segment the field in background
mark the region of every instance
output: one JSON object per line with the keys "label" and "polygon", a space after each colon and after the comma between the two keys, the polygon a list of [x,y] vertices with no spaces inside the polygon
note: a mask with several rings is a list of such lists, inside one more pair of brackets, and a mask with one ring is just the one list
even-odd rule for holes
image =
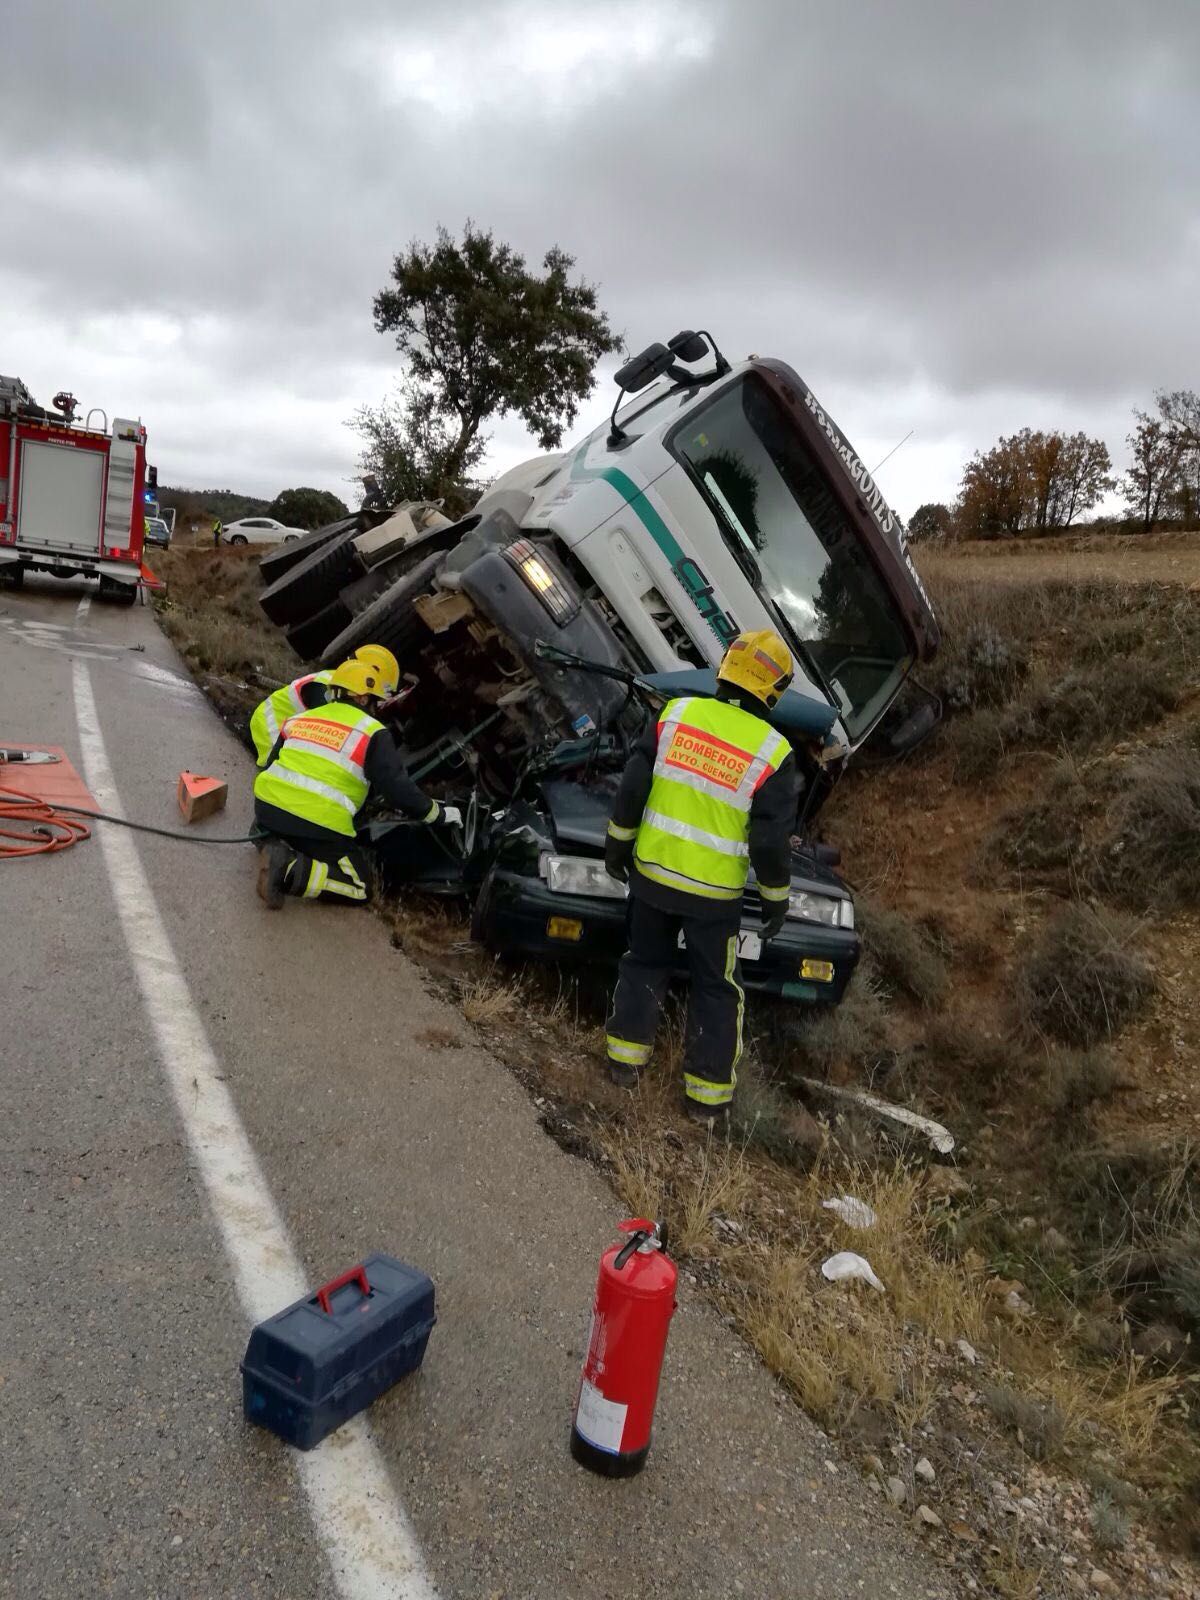
{"label": "field in background", "polygon": [[[1052,551],[1052,542],[1012,555],[945,550],[922,559],[946,628],[946,648],[928,676],[948,710],[935,739],[900,767],[862,768],[844,781],[821,823],[858,891],[868,956],[843,1008],[825,1020],[766,1005],[753,1006],[733,1137],[711,1145],[679,1115],[679,1031],[670,1033],[642,1090],[632,1098],[609,1087],[602,1066],[604,978],[490,961],[469,942],[463,916],[440,905],[387,907],[394,942],[460,998],[464,1014],[529,1086],[546,1127],[564,1146],[605,1165],[630,1209],[669,1217],[687,1270],[704,1285],[811,1414],[837,1435],[904,1515],[926,1508],[920,1524],[981,1591],[1009,1596],[1075,1592],[1070,1577],[1104,1568],[1122,1595],[1192,1594],[1190,1567],[1170,1568],[1200,1538],[1193,1340],[1200,1331],[1200,1083],[1200,1006],[1192,977],[1200,951],[1200,609],[1187,587],[1195,552],[1167,541],[1129,556],[1185,563],[1179,583],[1114,582],[1086,552]],[[161,621],[219,708],[234,723],[299,664],[257,610],[254,555],[176,548],[155,563],[170,583]],[[865,1086],[944,1121],[960,1141],[952,1166],[884,1141],[870,1117],[829,1114],[799,1081]],[[842,1248],[867,1255],[886,1290],[824,1283],[818,1264]],[[870,1203],[878,1222],[860,1234],[821,1205],[844,1191]],[[1156,1528],[1177,1554],[1162,1557],[1145,1539]]]}

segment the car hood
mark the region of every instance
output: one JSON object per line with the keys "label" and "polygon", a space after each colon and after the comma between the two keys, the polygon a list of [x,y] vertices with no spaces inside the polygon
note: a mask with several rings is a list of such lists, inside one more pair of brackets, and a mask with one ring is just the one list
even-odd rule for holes
{"label": "car hood", "polygon": [[604,850],[607,827],[619,781],[618,775],[609,773],[586,784],[564,780],[551,780],[542,784],[541,791],[552,825],[556,842],[560,848],[569,845],[581,846],[590,852],[600,854]]}

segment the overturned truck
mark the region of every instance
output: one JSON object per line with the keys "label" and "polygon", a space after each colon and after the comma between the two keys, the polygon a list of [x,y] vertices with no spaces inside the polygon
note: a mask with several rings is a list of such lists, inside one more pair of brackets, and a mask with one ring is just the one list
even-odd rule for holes
{"label": "overturned truck", "polygon": [[[468,515],[454,522],[424,504],[336,524],[264,558],[262,606],[303,658],[333,665],[366,641],[391,647],[407,677],[402,730],[414,774],[467,804],[461,849],[432,852],[401,824],[378,819],[369,825],[386,872],[435,890],[474,893],[474,934],[499,950],[600,960],[620,954],[624,889],[602,871],[604,825],[620,768],[647,715],[675,694],[714,692],[716,668],[729,642],[743,629],[771,627],[791,645],[797,673],[773,718],[790,739],[805,781],[795,828],[792,897],[784,934],[764,947],[753,880],[746,897],[742,952],[745,984],[800,1001],[837,1002],[859,957],[852,895],[836,871],[837,853],[812,841],[816,813],[849,760],[880,728],[915,665],[937,651],[938,626],[897,520],[844,436],[791,367],[769,358],[730,366],[709,336],[688,331],[646,349],[620,369],[611,421],[567,451],[529,461],[497,480]],[[926,734],[936,711],[920,701],[909,719],[888,725],[887,748],[897,754]]]}

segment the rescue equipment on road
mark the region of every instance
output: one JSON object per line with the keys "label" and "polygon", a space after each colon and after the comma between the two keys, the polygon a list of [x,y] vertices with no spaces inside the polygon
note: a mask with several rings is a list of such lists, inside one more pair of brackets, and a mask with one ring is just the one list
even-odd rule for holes
{"label": "rescue equipment on road", "polygon": [[244,1417],[307,1451],[421,1364],[435,1318],[434,1285],[425,1273],[378,1252],[254,1328],[242,1364]]}
{"label": "rescue equipment on road", "polygon": [[665,1225],[638,1218],[618,1224],[629,1239],[606,1249],[601,1258],[590,1329],[571,1435],[571,1453],[578,1462],[605,1476],[628,1477],[640,1471],[647,1458],[670,1320],[676,1308],[677,1268],[666,1253],[667,1238]]}

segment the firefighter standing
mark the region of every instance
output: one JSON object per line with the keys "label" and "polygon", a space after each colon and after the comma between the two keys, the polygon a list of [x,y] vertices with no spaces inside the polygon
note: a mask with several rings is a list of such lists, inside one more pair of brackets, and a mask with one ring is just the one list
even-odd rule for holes
{"label": "firefighter standing", "polygon": [[289,717],[254,785],[256,822],[267,836],[261,846],[256,890],[269,908],[278,910],[286,894],[311,900],[325,895],[360,904],[368,899],[366,856],[356,843],[356,817],[372,792],[410,818],[432,824],[459,822],[459,812],[426,796],[405,770],[391,735],[373,712],[398,689],[398,673],[357,658],[344,662],[330,674],[325,704]]}
{"label": "firefighter standing", "polygon": [[[328,698],[328,688],[333,676],[332,668],[304,675],[272,692],[254,709],[249,722],[249,729],[255,750],[257,767],[262,768],[267,765],[283,725],[289,717],[325,704]],[[365,645],[356,651],[353,657],[378,669],[386,683],[398,681],[399,666],[391,650],[375,645]]]}
{"label": "firefighter standing", "polygon": [[752,866],[762,902],[763,938],[770,939],[782,930],[790,891],[790,843],[798,797],[798,769],[788,740],[764,719],[793,679],[790,650],[773,630],[743,633],[731,644],[719,668],[717,698],[691,697],[671,701],[639,741],[623,773],[608,831],[605,862],[611,876],[629,884],[628,949],[620,964],[607,1035],[608,1063],[614,1082],[631,1088],[649,1060],[669,979],[676,964],[681,932],[686,945],[691,984],[685,1038],[685,1096],[689,1115],[702,1122],[724,1114],[732,1101],[742,1043],[743,1001],[737,951],[743,893]]}
{"label": "firefighter standing", "polygon": [[213,520],[211,529],[213,537],[214,549],[220,546],[223,529],[220,519],[217,518]]}

